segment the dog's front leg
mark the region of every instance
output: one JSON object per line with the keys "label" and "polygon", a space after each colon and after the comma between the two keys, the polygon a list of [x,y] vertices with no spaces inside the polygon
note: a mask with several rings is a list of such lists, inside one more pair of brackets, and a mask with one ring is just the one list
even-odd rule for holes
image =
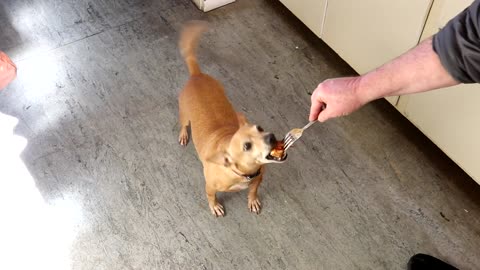
{"label": "dog's front leg", "polygon": [[224,216],[225,212],[224,211],[224,207],[217,201],[216,196],[216,191],[215,189],[210,187],[207,184],[206,189],[207,196],[209,207],[210,209],[212,214],[216,216],[214,217]]}
{"label": "dog's front leg", "polygon": [[249,186],[248,201],[248,207],[250,211],[259,214],[261,209],[261,204],[259,198],[258,200],[257,191],[259,186],[263,178],[263,170],[262,173],[253,180],[252,181]]}

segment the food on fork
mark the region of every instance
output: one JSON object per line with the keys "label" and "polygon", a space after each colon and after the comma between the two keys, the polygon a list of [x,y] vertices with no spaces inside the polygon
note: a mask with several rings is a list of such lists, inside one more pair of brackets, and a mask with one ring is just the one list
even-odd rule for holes
{"label": "food on fork", "polygon": [[285,155],[285,144],[283,140],[279,141],[277,141],[273,149],[271,150],[270,155],[271,156],[277,160],[283,160]]}

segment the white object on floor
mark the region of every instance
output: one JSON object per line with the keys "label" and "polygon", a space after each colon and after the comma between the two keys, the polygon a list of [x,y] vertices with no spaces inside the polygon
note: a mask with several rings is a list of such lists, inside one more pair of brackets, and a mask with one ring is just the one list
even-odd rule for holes
{"label": "white object on floor", "polygon": [[205,12],[207,12],[217,8],[231,3],[235,1],[236,0],[193,0],[193,1],[197,6],[199,9]]}

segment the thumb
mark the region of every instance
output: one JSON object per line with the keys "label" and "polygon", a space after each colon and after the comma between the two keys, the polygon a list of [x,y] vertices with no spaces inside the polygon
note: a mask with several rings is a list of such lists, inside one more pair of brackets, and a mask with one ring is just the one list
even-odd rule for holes
{"label": "thumb", "polygon": [[312,101],[311,107],[310,110],[309,121],[313,121],[317,119],[322,110],[323,104],[322,102],[316,101]]}
{"label": "thumb", "polygon": [[327,121],[328,119],[332,118],[331,111],[332,110],[327,107],[325,109],[321,111],[317,118],[318,121],[323,122]]}

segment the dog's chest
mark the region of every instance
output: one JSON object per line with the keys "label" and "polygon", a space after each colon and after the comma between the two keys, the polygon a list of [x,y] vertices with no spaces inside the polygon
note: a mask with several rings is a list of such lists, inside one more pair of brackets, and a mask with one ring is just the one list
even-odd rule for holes
{"label": "dog's chest", "polygon": [[233,185],[227,190],[229,191],[238,191],[243,190],[247,188],[248,188],[250,182],[244,181],[246,182],[241,182]]}

